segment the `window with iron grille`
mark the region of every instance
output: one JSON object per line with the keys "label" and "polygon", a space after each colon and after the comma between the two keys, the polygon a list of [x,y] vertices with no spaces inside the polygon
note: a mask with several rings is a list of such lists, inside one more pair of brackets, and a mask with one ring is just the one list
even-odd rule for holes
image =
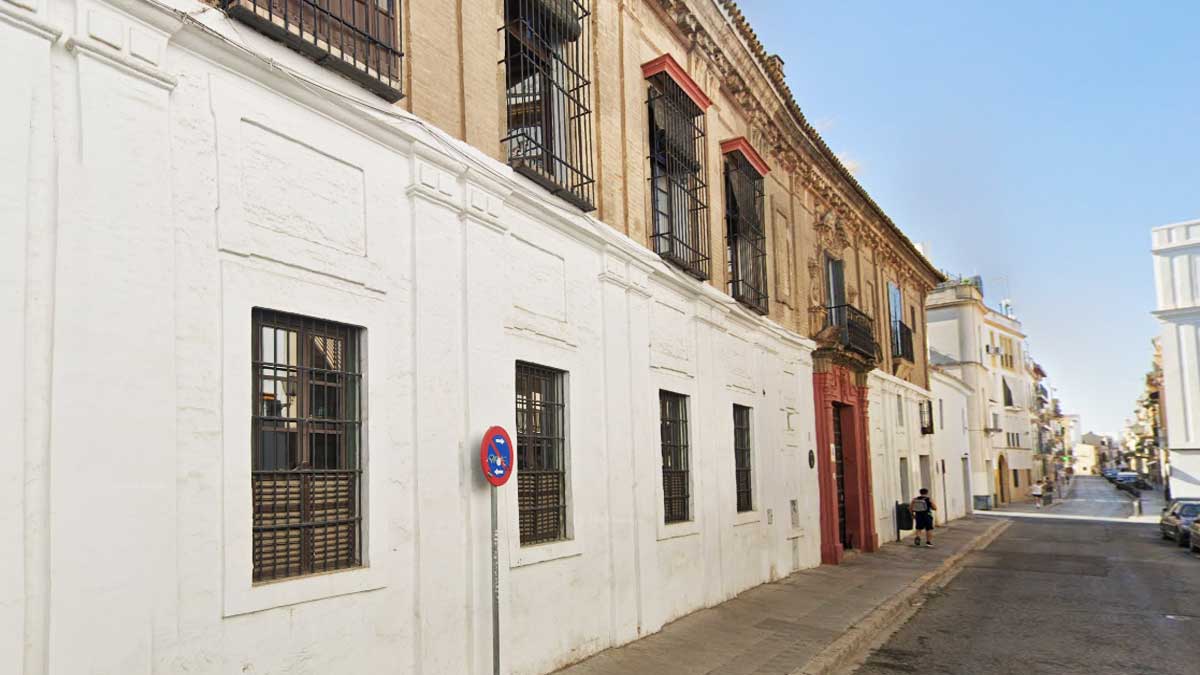
{"label": "window with iron grille", "polygon": [[522,545],[551,542],[568,538],[567,521],[566,485],[564,372],[528,363],[517,362],[515,396],[516,404],[518,508],[520,540]]}
{"label": "window with iron grille", "polygon": [[649,100],[650,179],[654,250],[662,257],[698,279],[707,279],[710,273],[709,238],[707,223],[707,194],[704,144],[705,120],[703,111],[665,72],[648,77]]}
{"label": "window with iron grille", "polygon": [[735,477],[737,512],[753,511],[753,496],[751,470],[751,408],[734,404],[733,409],[734,433]]}
{"label": "window with iron grille", "polygon": [[393,103],[402,97],[402,85],[399,0],[220,0],[229,14],[243,22],[359,82],[376,94]]}
{"label": "window with iron grille", "polygon": [[933,417],[933,409],[931,400],[921,400],[919,403],[919,412],[921,428],[922,435],[929,435],[935,433]]}
{"label": "window with iron grille", "polygon": [[660,416],[664,513],[665,523],[691,521],[690,496],[690,464],[688,434],[687,396],[660,389]]}
{"label": "window with iron grille", "polygon": [[728,258],[728,270],[731,296],[761,314],[768,312],[768,293],[767,288],[765,230],[763,223],[763,178],[741,152],[729,152],[724,157],[725,179],[725,200]]}
{"label": "window with iron grille", "polygon": [[503,28],[505,43],[507,135],[504,139],[512,168],[586,211],[594,210],[595,197],[590,99],[590,13],[582,0],[504,0],[505,24]]}
{"label": "window with iron grille", "polygon": [[362,378],[360,366],[362,329],[341,324],[257,308],[252,313],[253,382],[252,443],[253,581],[259,582],[359,566],[361,562],[361,414]]}

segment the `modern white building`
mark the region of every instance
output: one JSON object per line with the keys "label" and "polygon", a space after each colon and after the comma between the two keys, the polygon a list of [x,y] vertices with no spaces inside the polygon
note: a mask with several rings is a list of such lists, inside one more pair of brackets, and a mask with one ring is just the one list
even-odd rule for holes
{"label": "modern white building", "polygon": [[1170,493],[1174,498],[1200,497],[1200,333],[1200,219],[1157,227],[1152,230],[1152,248],[1156,289],[1156,308],[1153,314],[1159,321],[1162,343],[1163,395],[1165,402],[1166,443],[1170,453],[1169,477]]}
{"label": "modern white building", "polygon": [[1026,496],[1033,476],[1032,378],[1025,359],[1024,336],[1019,323],[1008,309],[1001,311],[988,307],[984,302],[981,282],[976,278],[952,280],[941,285],[927,298],[931,364],[962,381],[971,392],[968,403],[968,429],[970,444],[974,509],[987,509]]}

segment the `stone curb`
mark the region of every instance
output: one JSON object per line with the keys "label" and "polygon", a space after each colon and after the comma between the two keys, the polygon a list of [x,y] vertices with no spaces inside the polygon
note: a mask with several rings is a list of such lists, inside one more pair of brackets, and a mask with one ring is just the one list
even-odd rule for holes
{"label": "stone curb", "polygon": [[882,645],[913,615],[919,610],[926,594],[948,583],[961,569],[963,560],[970,553],[988,546],[1013,523],[1009,519],[997,522],[933,570],[924,574],[895,595],[877,607],[799,669],[788,675],[837,675],[850,672],[874,649]]}

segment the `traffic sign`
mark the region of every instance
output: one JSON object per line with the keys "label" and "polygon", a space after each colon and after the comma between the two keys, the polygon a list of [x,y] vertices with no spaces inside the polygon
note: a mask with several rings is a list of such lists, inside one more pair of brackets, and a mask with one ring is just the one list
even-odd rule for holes
{"label": "traffic sign", "polygon": [[503,486],[511,476],[514,466],[514,460],[512,442],[506,431],[501,426],[492,426],[485,433],[481,442],[480,453],[481,468],[485,478],[492,486],[497,487]]}

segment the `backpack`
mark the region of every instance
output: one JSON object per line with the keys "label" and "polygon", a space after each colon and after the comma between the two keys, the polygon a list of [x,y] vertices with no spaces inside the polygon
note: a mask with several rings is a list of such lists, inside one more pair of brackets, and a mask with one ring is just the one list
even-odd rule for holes
{"label": "backpack", "polygon": [[922,497],[918,497],[913,501],[912,510],[917,513],[928,512],[929,510],[928,498]]}

